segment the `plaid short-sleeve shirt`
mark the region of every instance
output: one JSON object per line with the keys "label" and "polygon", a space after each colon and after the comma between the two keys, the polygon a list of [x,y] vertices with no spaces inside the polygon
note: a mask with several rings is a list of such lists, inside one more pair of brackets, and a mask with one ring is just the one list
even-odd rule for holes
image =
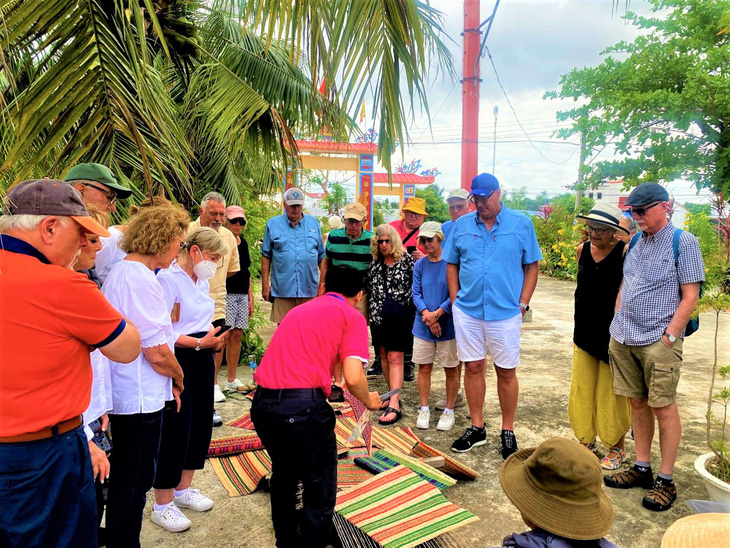
{"label": "plaid short-sleeve shirt", "polygon": [[643,234],[627,256],[624,265],[624,279],[621,291],[621,305],[610,326],[610,334],[616,341],[626,345],[639,346],[651,344],[660,339],[676,311],[681,300],[680,285],[704,281],[704,263],[696,237],[689,232],[683,231],[680,238],[678,261],[676,267],[673,248],[673,239],[675,228],[670,222],[654,235]]}

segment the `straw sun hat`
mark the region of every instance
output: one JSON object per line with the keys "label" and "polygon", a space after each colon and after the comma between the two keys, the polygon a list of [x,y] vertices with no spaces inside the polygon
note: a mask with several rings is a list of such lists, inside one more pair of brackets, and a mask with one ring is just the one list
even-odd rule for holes
{"label": "straw sun hat", "polygon": [[706,548],[726,546],[730,543],[730,514],[712,513],[703,513],[682,518],[671,525],[664,534],[662,541],[661,548]]}
{"label": "straw sun hat", "polygon": [[613,522],[612,504],[603,491],[602,471],[599,462],[590,451],[576,442],[567,439],[555,437],[544,442],[536,448],[523,449],[509,457],[500,469],[499,478],[505,494],[527,519],[542,529],[559,536],[576,540],[593,540],[603,538],[609,531]]}
{"label": "straw sun hat", "polygon": [[628,234],[629,233],[624,227],[620,226],[620,221],[622,217],[623,213],[618,207],[603,201],[596,201],[591,211],[586,215],[577,215],[576,218],[581,222],[585,223],[589,221],[603,225]]}

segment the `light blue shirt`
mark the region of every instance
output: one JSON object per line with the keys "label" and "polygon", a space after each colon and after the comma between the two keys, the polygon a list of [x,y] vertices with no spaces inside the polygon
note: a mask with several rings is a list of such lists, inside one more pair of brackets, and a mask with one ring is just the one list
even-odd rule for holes
{"label": "light blue shirt", "polygon": [[271,296],[287,298],[304,297],[316,297],[319,279],[318,266],[324,256],[324,248],[319,223],[315,217],[305,214],[293,228],[285,213],[269,220],[266,226],[261,253],[271,261]]}
{"label": "light blue shirt", "polygon": [[455,303],[461,311],[473,317],[489,321],[511,318],[520,313],[519,302],[524,280],[523,266],[540,260],[542,256],[532,222],[526,215],[509,209],[502,202],[502,208],[491,230],[487,230],[486,225],[478,219],[477,212],[468,213],[455,221],[445,245],[442,258],[451,264],[459,265],[459,278],[460,288]]}
{"label": "light blue shirt", "polygon": [[444,235],[444,241],[447,239],[454,224],[454,223],[455,222],[450,220],[445,222],[441,225],[442,231]]}

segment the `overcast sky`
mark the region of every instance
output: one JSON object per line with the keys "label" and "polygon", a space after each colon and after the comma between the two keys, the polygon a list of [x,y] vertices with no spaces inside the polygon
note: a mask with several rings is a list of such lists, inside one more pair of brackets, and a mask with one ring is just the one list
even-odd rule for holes
{"label": "overcast sky", "polygon": [[[479,171],[492,171],[492,138],[494,127],[493,108],[498,106],[496,164],[494,172],[505,189],[513,189],[526,186],[531,197],[546,190],[552,194],[559,194],[576,179],[579,159],[577,138],[571,143],[552,138],[550,133],[558,128],[556,113],[565,103],[541,99],[545,92],[557,89],[560,76],[577,67],[594,66],[601,62],[603,49],[622,40],[632,41],[639,33],[622,19],[624,2],[620,1],[622,13],[611,16],[611,0],[501,0],[487,43],[503,86],[516,112],[515,117],[496,81],[494,70],[486,57],[481,60]],[[412,144],[405,149],[406,163],[419,158],[423,168],[437,167],[441,172],[436,183],[450,189],[460,186],[461,83],[432,77],[428,96],[433,130],[429,129],[423,116],[410,125]],[[462,55],[463,2],[459,0],[430,0],[433,6],[443,12],[448,35],[457,43],[448,42],[460,79]],[[678,182],[672,185],[679,201],[697,201],[694,190]],[[481,0],[481,18],[485,19],[494,8],[494,0]],[[641,0],[631,0],[631,10],[648,14],[648,3]],[[540,152],[531,146],[517,122],[517,117]],[[400,163],[399,155],[392,160],[394,166]],[[366,103],[368,113],[373,106]]]}

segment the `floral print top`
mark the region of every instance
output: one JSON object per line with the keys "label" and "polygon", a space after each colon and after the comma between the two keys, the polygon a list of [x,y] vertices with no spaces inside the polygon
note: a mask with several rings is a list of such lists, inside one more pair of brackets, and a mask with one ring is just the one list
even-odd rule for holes
{"label": "floral print top", "polygon": [[373,324],[380,325],[382,321],[382,310],[386,295],[386,283],[387,285],[387,295],[395,302],[413,308],[412,293],[412,283],[414,262],[409,254],[404,254],[401,259],[390,266],[385,265],[382,259],[372,262],[367,270],[366,287],[369,294],[368,307],[369,321]]}

